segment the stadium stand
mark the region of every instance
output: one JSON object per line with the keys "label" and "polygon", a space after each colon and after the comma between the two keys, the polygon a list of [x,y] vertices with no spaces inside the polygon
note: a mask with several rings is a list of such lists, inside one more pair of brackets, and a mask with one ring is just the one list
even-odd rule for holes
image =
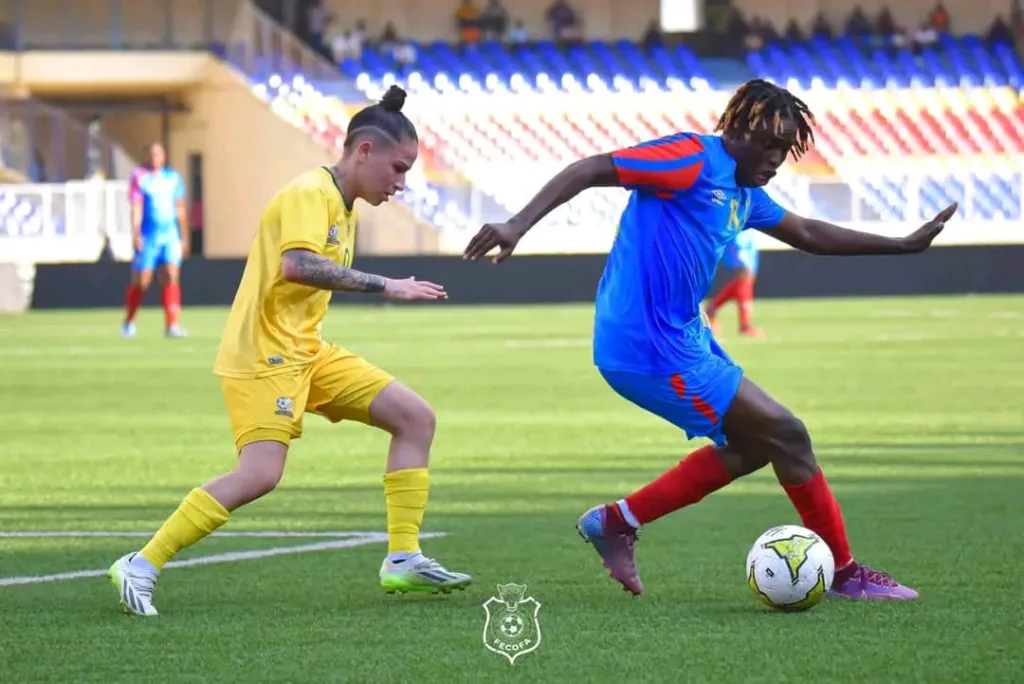
{"label": "stadium stand", "polygon": [[[396,53],[370,44],[335,67],[322,61],[296,60],[285,30],[247,3],[241,5],[260,19],[249,29],[219,36],[210,48],[249,80],[253,91],[279,117],[311,135],[324,149],[340,152],[350,110],[378,98],[391,83],[400,83],[413,94],[406,109],[422,133],[421,159],[401,199],[418,218],[438,227],[453,246],[481,222],[502,220],[520,207],[545,179],[573,159],[681,130],[710,131],[735,84],[754,75],[780,82],[803,95],[817,115],[817,146],[798,163],[788,165],[768,189],[784,206],[840,222],[881,224],[920,221],[951,201],[959,201],[963,218],[1007,223],[1021,220],[1024,117],[1019,99],[1024,77],[1012,40],[984,40],[975,35],[939,34],[935,44],[910,48],[882,47],[868,38],[815,36],[805,40],[774,39],[731,60],[707,60],[685,45],[643,44],[634,40],[585,40],[566,47],[544,39],[514,45],[489,39],[465,46],[442,40],[416,42],[414,62],[396,61]],[[605,247],[626,193],[610,189],[587,193],[549,218],[564,228],[530,240],[551,240],[555,250],[602,251]],[[0,197],[0,230],[41,230],[28,200]]]}
{"label": "stadium stand", "polygon": [[[718,82],[688,47],[641,49],[634,41],[593,41],[564,49],[546,41],[512,47],[493,41],[462,48],[441,42],[419,44],[416,66],[400,66],[387,54],[367,47],[360,60],[346,59],[339,68],[371,100],[396,81],[417,95],[411,113],[424,133],[424,149],[434,166],[448,172],[444,181],[414,186],[404,199],[443,228],[460,229],[482,220],[497,220],[520,207],[541,180],[572,159],[679,130],[710,131],[732,85]],[[874,48],[848,37],[773,44],[746,54],[748,74],[778,81],[801,93],[818,114],[817,149],[772,186],[781,203],[839,221],[918,221],[953,201],[960,202],[964,217],[1013,221],[1021,218],[1021,167],[1018,157],[1024,146],[1024,118],[1018,94],[1024,75],[1014,49],[1006,43],[987,44],[976,36],[942,36],[939,45],[918,51]],[[332,147],[340,146],[347,120],[345,106],[325,86],[282,68],[270,57],[248,70],[256,91],[276,109]],[[609,220],[620,205],[622,194],[605,190],[576,203],[562,218],[570,226]],[[466,185],[481,191],[472,210],[465,198]]]}

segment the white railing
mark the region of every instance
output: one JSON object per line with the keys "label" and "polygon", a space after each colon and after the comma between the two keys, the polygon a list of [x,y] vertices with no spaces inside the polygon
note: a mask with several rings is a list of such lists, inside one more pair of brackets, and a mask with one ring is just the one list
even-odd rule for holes
{"label": "white railing", "polygon": [[0,185],[0,262],[37,263],[88,262],[97,260],[108,243],[116,259],[129,259],[132,252],[130,232],[130,212],[127,181],[86,180],[55,184],[22,184]]}
{"label": "white railing", "polygon": [[770,195],[786,208],[802,215],[815,216],[833,221],[863,223],[921,222],[930,218],[949,201],[959,202],[959,218],[975,221],[1020,221],[1024,216],[1024,172],[1020,169],[1007,169],[1002,172],[948,173],[936,169],[928,172],[919,171],[890,174],[880,172],[858,178],[818,177],[791,175],[767,188]]}
{"label": "white railing", "polygon": [[[769,187],[769,194],[784,207],[798,214],[873,233],[892,236],[904,235],[931,217],[937,210],[935,197],[923,188],[931,176],[917,173],[889,180],[902,183],[897,187],[904,200],[879,208],[883,203],[872,189],[884,179],[879,176],[860,182],[850,182],[834,177],[810,177],[790,175]],[[621,189],[592,189],[551,214],[522,240],[518,253],[601,253],[610,249],[627,196]],[[952,198],[959,201],[960,209],[936,243],[950,245],[1024,243],[1024,189],[1011,185],[1022,182],[1019,175],[1001,174],[998,180],[1006,186],[1001,194],[980,196],[974,182],[976,177],[959,178],[964,190],[962,196]],[[482,223],[507,220],[548,180],[552,170],[538,166],[535,172],[505,167],[504,191],[507,202],[496,202],[477,184],[461,195],[470,199],[459,201],[460,219],[444,227],[441,234],[441,251],[449,253],[460,252]],[[785,245],[759,234],[758,242],[764,249],[786,249]]]}

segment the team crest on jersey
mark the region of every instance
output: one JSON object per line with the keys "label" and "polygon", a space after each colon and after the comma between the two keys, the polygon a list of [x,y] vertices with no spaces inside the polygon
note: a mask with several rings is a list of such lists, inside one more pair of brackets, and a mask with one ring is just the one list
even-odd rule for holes
{"label": "team crest on jersey", "polygon": [[339,228],[337,224],[333,224],[335,225],[331,225],[328,231],[326,243],[328,245],[340,245],[339,236]]}
{"label": "team crest on jersey", "polygon": [[276,406],[275,415],[293,418],[293,403],[292,399],[285,397],[279,397],[276,401]]}

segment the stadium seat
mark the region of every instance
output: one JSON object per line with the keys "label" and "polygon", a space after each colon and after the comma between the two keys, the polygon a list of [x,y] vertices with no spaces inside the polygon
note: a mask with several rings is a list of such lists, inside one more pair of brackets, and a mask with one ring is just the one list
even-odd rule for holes
{"label": "stadium seat", "polygon": [[[421,217],[446,229],[466,230],[482,220],[497,220],[520,207],[547,177],[572,160],[681,130],[711,132],[730,92],[713,81],[695,54],[686,46],[645,50],[633,43],[592,41],[563,51],[545,40],[525,46],[507,46],[493,41],[462,48],[438,42],[419,45],[416,67],[400,66],[388,54],[368,48],[359,61],[348,59],[338,67],[370,101],[377,99],[391,83],[399,83],[415,96],[408,112],[420,131],[428,166],[402,197]],[[804,44],[779,43],[747,54],[747,68],[758,76],[788,85],[806,99],[817,115],[816,146],[799,164],[779,176],[770,191],[782,204],[839,221],[917,221],[956,199],[965,215],[1004,220],[1021,219],[1020,153],[1024,151],[1024,118],[1017,90],[1024,81],[1019,63],[1008,45],[987,45],[976,37],[942,37],[940,44],[915,55],[905,50],[880,49],[849,38],[815,38]],[[347,122],[345,107],[271,55],[245,64],[255,89],[280,116],[306,129],[325,146],[340,151]],[[591,191],[558,214],[568,227],[613,220],[623,201],[620,190]]]}
{"label": "stadium seat", "polygon": [[35,237],[43,234],[58,235],[65,235],[65,223],[58,217],[51,220],[44,218],[38,202],[24,197],[17,196],[13,193],[0,190],[0,236],[11,237]]}

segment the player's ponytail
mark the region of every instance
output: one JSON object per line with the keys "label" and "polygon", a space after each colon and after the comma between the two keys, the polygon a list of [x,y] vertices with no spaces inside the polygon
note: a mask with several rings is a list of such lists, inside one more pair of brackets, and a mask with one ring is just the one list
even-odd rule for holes
{"label": "player's ponytail", "polygon": [[402,88],[392,85],[384,95],[379,104],[389,112],[400,113],[407,97],[407,93]]}
{"label": "player's ponytail", "polygon": [[407,96],[406,91],[396,85],[392,85],[377,104],[371,105],[361,110],[351,119],[346,133],[345,150],[350,149],[357,141],[372,135],[382,141],[397,142],[418,141],[418,136],[414,125],[402,112]]}

